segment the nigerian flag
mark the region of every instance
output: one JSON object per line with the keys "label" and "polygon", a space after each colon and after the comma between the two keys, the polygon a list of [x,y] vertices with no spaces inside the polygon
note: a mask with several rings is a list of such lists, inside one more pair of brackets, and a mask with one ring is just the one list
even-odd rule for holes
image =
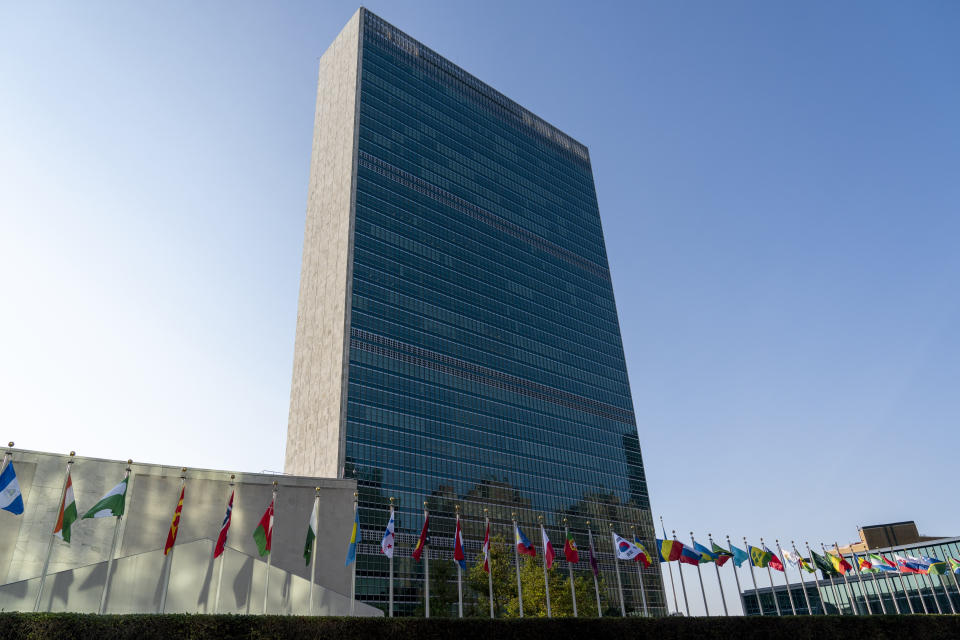
{"label": "nigerian flag", "polygon": [[126,476],[123,481],[109,491],[92,507],[85,513],[82,519],[121,516],[124,514],[125,502],[125,498],[128,485],[129,476]]}

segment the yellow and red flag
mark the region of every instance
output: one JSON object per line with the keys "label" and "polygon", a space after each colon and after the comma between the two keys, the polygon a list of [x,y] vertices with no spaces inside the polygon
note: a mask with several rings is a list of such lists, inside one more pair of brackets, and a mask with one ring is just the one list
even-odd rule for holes
{"label": "yellow and red flag", "polygon": [[184,497],[185,487],[183,485],[177,506],[174,513],[164,549],[164,555],[167,555],[174,546],[179,527]]}

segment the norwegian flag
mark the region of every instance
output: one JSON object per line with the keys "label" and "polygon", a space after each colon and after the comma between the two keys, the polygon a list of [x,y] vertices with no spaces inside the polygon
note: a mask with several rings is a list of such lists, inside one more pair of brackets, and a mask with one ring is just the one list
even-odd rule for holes
{"label": "norwegian flag", "polygon": [[226,512],[215,547],[214,554],[214,558],[218,557],[223,553],[227,540],[228,532],[231,523],[234,494],[232,491],[226,508]]}
{"label": "norwegian flag", "polygon": [[488,521],[486,528],[485,536],[482,549],[484,558],[483,568],[486,573],[490,574],[490,529]]}

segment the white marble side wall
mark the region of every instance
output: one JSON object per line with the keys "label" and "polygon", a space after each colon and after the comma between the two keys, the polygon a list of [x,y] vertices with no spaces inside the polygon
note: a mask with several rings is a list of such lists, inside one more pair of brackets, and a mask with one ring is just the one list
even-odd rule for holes
{"label": "white marble side wall", "polygon": [[286,473],[336,477],[341,474],[343,458],[351,292],[356,153],[356,130],[359,83],[358,75],[362,10],[357,11],[320,59],[313,145],[303,250],[285,464]]}
{"label": "white marble side wall", "polygon": [[[343,565],[353,520],[355,481],[280,475],[236,473],[233,517],[227,547],[260,561],[252,533],[269,502],[274,480],[279,483],[275,513],[272,562],[278,569],[309,580],[309,572],[302,555],[316,487],[320,487],[320,521],[318,534],[317,583],[335,592],[350,594],[350,571]],[[68,456],[14,449],[13,462],[25,501],[25,513],[19,516],[0,510],[0,584],[24,581],[40,576],[58,511]],[[132,463],[132,470],[125,516],[121,521],[117,558],[162,550],[179,495],[181,467]],[[189,469],[177,545],[203,540],[212,541],[218,537],[228,496],[231,472]],[[49,574],[78,569],[108,559],[116,518],[77,520],[70,544],[54,539]],[[74,492],[81,515],[123,478],[126,462],[76,456],[72,469]]]}

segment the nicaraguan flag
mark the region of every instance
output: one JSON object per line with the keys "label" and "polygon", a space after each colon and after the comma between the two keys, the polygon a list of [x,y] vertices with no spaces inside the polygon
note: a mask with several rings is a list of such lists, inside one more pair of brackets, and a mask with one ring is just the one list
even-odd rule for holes
{"label": "nicaraguan flag", "polygon": [[24,505],[20,487],[15,472],[13,464],[11,460],[0,474],[0,509],[6,510],[14,514],[19,515],[24,512]]}

